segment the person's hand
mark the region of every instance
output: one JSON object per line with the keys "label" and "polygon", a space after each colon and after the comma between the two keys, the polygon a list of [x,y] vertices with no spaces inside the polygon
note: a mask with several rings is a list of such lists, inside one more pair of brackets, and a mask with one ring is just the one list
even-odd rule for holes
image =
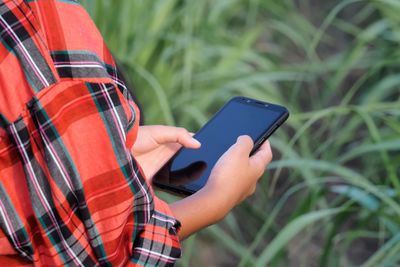
{"label": "person's hand", "polygon": [[255,154],[250,157],[249,155],[253,147],[253,140],[248,136],[240,136],[235,144],[230,147],[217,162],[212,171],[206,185],[196,193],[179,201],[175,202],[170,205],[174,214],[182,224],[179,237],[183,239],[197,231],[224,218],[231,209],[255,192],[257,182],[265,171],[266,167],[272,159],[272,154],[269,142],[267,141],[259,148]]}
{"label": "person's hand", "polygon": [[254,193],[256,189],[257,182],[264,173],[267,165],[272,161],[272,153],[269,142],[268,140],[259,148],[255,154],[250,157],[248,157],[254,145],[252,139],[248,136],[240,136],[237,141],[218,161],[212,171],[208,181],[203,189],[208,192],[208,194],[215,197],[221,204],[221,218],[223,217],[235,206]]}
{"label": "person's hand", "polygon": [[260,177],[264,174],[266,167],[272,160],[272,153],[269,141],[268,140],[250,157],[249,155],[254,145],[252,140],[248,135],[239,136],[236,143],[229,148],[217,162],[212,171],[204,190],[208,191],[217,195],[224,197],[224,203],[228,203],[228,207],[229,211],[234,206],[238,204],[255,192],[257,183]]}
{"label": "person's hand", "polygon": [[137,140],[131,150],[135,158],[139,163],[146,177],[150,183],[153,176],[182,146],[195,149],[199,148],[201,145],[197,140],[192,137],[192,134],[183,128],[159,125],[152,125],[150,126],[140,126],[138,132]]}

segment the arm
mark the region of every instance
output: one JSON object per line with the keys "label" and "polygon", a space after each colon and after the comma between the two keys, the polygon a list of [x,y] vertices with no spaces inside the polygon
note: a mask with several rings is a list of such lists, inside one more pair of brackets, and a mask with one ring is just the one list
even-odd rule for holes
{"label": "arm", "polygon": [[258,179],[261,177],[265,170],[266,165],[272,160],[272,154],[269,142],[265,142],[253,157],[248,156],[253,146],[251,138],[247,136],[241,136],[238,140],[221,158],[216,164],[205,187],[193,195],[171,204],[170,206],[175,216],[182,224],[179,234],[180,239],[182,240],[201,229],[217,222],[224,218],[232,208],[254,193]]}
{"label": "arm", "polygon": [[223,203],[218,200],[218,196],[214,197],[206,190],[201,190],[193,195],[170,204],[171,209],[174,215],[181,223],[181,228],[178,235],[179,235],[180,240],[183,240],[192,234],[200,230],[221,220],[229,211],[231,205],[228,203]]}

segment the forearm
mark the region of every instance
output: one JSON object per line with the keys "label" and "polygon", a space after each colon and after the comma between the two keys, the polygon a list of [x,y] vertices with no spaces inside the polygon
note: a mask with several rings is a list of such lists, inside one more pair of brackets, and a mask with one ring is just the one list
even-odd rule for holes
{"label": "forearm", "polygon": [[211,193],[203,188],[205,190],[201,190],[195,194],[173,203],[170,206],[174,215],[182,224],[179,234],[179,238],[182,240],[201,229],[217,222],[224,218],[226,214],[230,211],[233,206],[232,200],[225,196]]}

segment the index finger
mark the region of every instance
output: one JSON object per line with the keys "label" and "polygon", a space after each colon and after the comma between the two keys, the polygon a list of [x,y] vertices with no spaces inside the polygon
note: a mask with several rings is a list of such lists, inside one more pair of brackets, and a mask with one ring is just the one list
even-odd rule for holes
{"label": "index finger", "polygon": [[256,171],[264,172],[264,171],[266,167],[271,161],[273,156],[269,141],[267,139],[262,145],[250,158],[250,163],[255,170]]}
{"label": "index finger", "polygon": [[201,145],[197,140],[193,138],[191,134],[186,129],[181,127],[163,126],[159,126],[159,128],[154,133],[155,138],[156,142],[160,144],[173,143],[178,143],[186,147],[193,148],[199,148]]}

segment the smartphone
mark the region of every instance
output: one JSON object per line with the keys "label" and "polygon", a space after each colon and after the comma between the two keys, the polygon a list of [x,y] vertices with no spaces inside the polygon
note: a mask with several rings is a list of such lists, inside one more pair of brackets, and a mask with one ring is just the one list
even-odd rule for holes
{"label": "smartphone", "polygon": [[224,105],[193,137],[201,142],[201,147],[198,149],[192,149],[182,148],[160,169],[153,179],[153,183],[160,188],[179,194],[188,195],[195,193],[205,185],[213,167],[218,160],[236,141],[240,135],[248,135],[254,140],[254,146],[250,154],[253,154],[272,133],[281,125],[285,122],[289,115],[288,111],[285,107],[241,96],[233,98]]}

